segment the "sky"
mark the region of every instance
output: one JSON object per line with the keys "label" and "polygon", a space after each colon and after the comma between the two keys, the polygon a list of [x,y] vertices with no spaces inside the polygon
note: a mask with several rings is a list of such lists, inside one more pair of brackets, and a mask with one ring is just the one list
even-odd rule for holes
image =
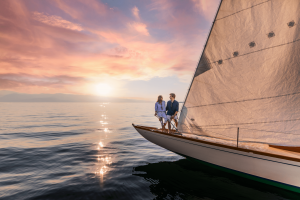
{"label": "sky", "polygon": [[0,0],[0,91],[12,91],[21,93],[36,94],[44,93],[51,94],[57,93],[80,94],[151,100],[156,100],[158,95],[163,95],[164,99],[168,99],[168,94],[174,92],[179,100],[183,100],[189,87],[195,69],[200,57],[220,1],[216,0],[42,0]]}

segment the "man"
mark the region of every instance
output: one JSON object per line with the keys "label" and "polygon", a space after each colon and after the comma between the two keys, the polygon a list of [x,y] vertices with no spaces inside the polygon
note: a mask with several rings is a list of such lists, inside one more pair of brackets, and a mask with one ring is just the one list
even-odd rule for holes
{"label": "man", "polygon": [[176,127],[177,127],[178,122],[177,121],[177,116],[179,105],[179,104],[175,99],[176,95],[174,93],[170,93],[170,101],[167,102],[167,107],[166,107],[168,123],[169,134],[171,131],[171,123],[172,119],[174,119]]}

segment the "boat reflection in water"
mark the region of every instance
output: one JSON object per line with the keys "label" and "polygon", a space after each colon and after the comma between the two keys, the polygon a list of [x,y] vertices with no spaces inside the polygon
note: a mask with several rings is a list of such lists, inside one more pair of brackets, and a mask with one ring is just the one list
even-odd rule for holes
{"label": "boat reflection in water", "polygon": [[198,163],[196,161],[188,159],[182,159],[174,162],[166,162],[152,163],[147,165],[135,167],[133,170],[133,175],[142,177],[147,181],[151,183],[150,188],[151,193],[157,197],[154,199],[201,199],[205,200],[214,199],[256,199],[299,199],[299,194],[257,182],[242,178],[238,176],[226,173]]}

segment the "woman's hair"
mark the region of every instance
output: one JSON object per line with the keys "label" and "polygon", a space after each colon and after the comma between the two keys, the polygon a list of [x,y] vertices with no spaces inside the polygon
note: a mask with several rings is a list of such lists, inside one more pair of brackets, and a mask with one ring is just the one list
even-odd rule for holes
{"label": "woman's hair", "polygon": [[159,95],[157,101],[157,102],[161,103],[163,98],[162,95]]}

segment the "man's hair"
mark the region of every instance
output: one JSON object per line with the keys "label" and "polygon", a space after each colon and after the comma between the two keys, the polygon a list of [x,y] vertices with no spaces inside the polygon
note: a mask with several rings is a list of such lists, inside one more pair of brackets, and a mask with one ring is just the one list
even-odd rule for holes
{"label": "man's hair", "polygon": [[175,100],[176,95],[174,93],[170,93],[170,94]]}

